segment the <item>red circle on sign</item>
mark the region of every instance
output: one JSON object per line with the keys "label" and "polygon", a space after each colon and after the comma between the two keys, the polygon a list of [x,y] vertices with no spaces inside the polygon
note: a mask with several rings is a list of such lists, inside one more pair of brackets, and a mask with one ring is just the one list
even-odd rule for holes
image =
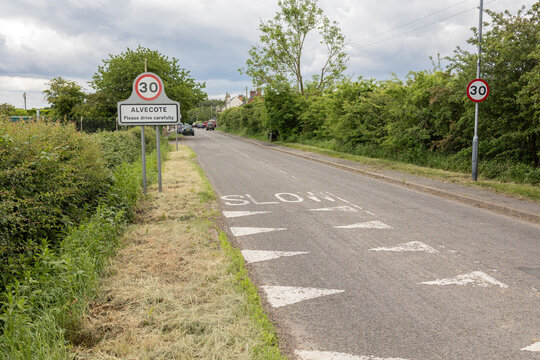
{"label": "red circle on sign", "polygon": [[[141,99],[149,101],[155,99],[161,94],[163,86],[159,78],[156,76],[152,74],[143,74],[138,78],[136,79],[135,86],[135,90],[137,94]],[[154,79],[156,81],[158,88],[156,92],[152,91],[151,93],[156,95],[149,97],[148,97],[142,94],[140,90],[139,89],[139,85],[142,79],[147,78],[145,77],[150,77]],[[142,92],[145,92],[151,90],[149,85],[146,85],[146,90]]]}
{"label": "red circle on sign", "polygon": [[[468,84],[467,89],[467,95],[471,101],[476,102],[481,102],[485,100],[489,94],[490,90],[489,86],[485,80],[481,79],[474,79]],[[483,95],[481,92],[483,87],[484,89],[485,87],[485,92]],[[479,83],[479,86],[475,84],[475,83]]]}

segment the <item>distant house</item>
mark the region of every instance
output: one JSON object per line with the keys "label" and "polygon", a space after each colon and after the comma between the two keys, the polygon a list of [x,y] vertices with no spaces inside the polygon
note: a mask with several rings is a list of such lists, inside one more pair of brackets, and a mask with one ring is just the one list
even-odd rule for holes
{"label": "distant house", "polygon": [[238,107],[244,104],[244,97],[241,95],[236,96],[231,98],[230,94],[226,92],[225,104],[221,111],[223,111],[234,107]]}
{"label": "distant house", "polygon": [[261,90],[260,88],[256,90],[251,90],[250,93],[249,100],[248,98],[247,103],[252,103],[250,102],[254,101],[255,97],[262,96]]}

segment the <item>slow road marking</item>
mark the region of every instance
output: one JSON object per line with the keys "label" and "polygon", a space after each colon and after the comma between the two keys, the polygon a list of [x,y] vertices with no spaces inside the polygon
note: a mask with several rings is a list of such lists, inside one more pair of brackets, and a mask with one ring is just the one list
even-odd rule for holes
{"label": "slow road marking", "polygon": [[498,281],[492,277],[480,271],[477,271],[467,274],[460,275],[452,278],[448,278],[431,281],[423,282],[419,284],[432,285],[439,285],[443,286],[450,285],[455,285],[462,286],[470,284],[474,286],[487,287],[496,285],[502,288],[508,288],[508,285]]}
{"label": "slow road marking", "polygon": [[348,229],[393,229],[390,226],[380,221],[370,221],[368,222],[358,223],[350,225],[336,226],[333,227],[335,228]]}
{"label": "slow road marking", "polygon": [[274,251],[250,250],[242,250],[241,252],[246,262],[247,263],[251,263],[269,260],[276,259],[282,257],[288,257],[298,255],[307,254],[310,252],[296,252]]}
{"label": "slow road marking", "polygon": [[256,234],[263,233],[278,231],[286,230],[286,228],[274,228],[252,227],[231,227],[230,229],[234,236],[238,237],[243,236]]}
{"label": "slow road marking", "polygon": [[231,218],[247,216],[259,214],[263,214],[270,213],[270,211],[223,211],[223,215],[227,218]]}
{"label": "slow road marking", "polygon": [[280,307],[292,304],[311,299],[320,297],[344,292],[346,290],[331,289],[309,288],[286,286],[262,286],[261,288],[265,291],[268,301],[272,307]]}
{"label": "slow road marking", "polygon": [[407,360],[400,358],[383,358],[372,356],[357,356],[344,353],[320,351],[295,350],[295,354],[302,360]]}
{"label": "slow road marking", "polygon": [[398,252],[419,252],[438,253],[438,251],[431,247],[426,244],[419,241],[406,242],[408,243],[399,244],[393,247],[381,247],[369,249],[371,251],[377,251]]}

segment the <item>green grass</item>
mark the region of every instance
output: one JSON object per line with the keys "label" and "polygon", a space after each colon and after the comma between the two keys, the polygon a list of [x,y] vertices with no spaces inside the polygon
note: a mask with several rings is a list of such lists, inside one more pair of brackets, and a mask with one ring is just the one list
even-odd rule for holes
{"label": "green grass", "polygon": [[[114,175],[114,184],[108,194],[102,198],[96,212],[86,222],[69,228],[59,247],[55,250],[45,241],[39,246],[39,252],[34,255],[35,261],[25,269],[24,276],[14,283],[10,284],[0,298],[0,324],[2,331],[0,338],[0,358],[13,360],[40,359],[68,359],[69,339],[76,330],[80,320],[97,288],[99,277],[108,260],[115,252],[120,234],[131,217],[132,209],[140,193],[141,171],[142,166],[140,160],[132,164],[124,164],[118,167]],[[148,158],[147,163],[150,183],[156,180],[157,159],[155,150]],[[166,157],[168,145],[162,146],[162,156]]]}
{"label": "green grass", "polygon": [[419,166],[411,164],[384,159],[373,158],[334,151],[314,146],[295,143],[275,142],[277,144],[296,149],[325,155],[333,157],[347,160],[367,165],[374,170],[392,170],[409,174],[421,176],[438,180],[474,187],[478,187],[510,195],[517,198],[524,198],[535,201],[540,201],[540,187],[536,185],[509,183],[511,182],[501,182],[494,180],[482,179],[481,173],[477,182],[473,181],[470,174],[463,173]]}
{"label": "green grass", "polygon": [[239,250],[231,246],[225,233],[220,230],[219,235],[220,245],[231,261],[229,271],[235,275],[237,286],[237,291],[244,293],[247,298],[246,310],[253,322],[258,328],[260,336],[264,343],[253,350],[258,359],[286,359],[281,354],[278,345],[278,340],[274,326],[268,319],[262,308],[260,299],[256,288],[250,280],[244,264],[243,256]]}

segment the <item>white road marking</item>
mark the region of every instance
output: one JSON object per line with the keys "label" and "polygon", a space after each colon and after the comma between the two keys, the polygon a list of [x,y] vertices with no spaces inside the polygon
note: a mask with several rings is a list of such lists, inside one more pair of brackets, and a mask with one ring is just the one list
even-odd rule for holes
{"label": "white road marking", "polygon": [[241,252],[246,262],[247,263],[251,263],[269,260],[276,259],[282,257],[286,257],[305,254],[307,254],[310,252],[296,252],[274,251],[250,250],[242,250]]}
{"label": "white road marking", "polygon": [[335,352],[319,351],[295,350],[295,354],[302,360],[407,360],[400,358],[383,358],[372,356],[357,356],[344,353]]}
{"label": "white road marking", "polygon": [[357,212],[359,211],[353,208],[354,207],[346,206],[340,206],[336,207],[321,208],[311,209],[307,210],[309,211],[313,211],[330,212],[334,211],[349,212]]}
{"label": "white road marking", "polygon": [[469,284],[476,286],[485,287],[496,285],[502,288],[508,288],[508,285],[498,281],[492,277],[480,271],[477,271],[467,274],[460,275],[452,278],[448,278],[431,281],[423,282],[419,284],[432,285],[439,285],[443,286],[450,285],[456,285],[463,286]]}
{"label": "white road marking", "polygon": [[288,286],[264,286],[260,287],[265,291],[268,300],[272,307],[280,307],[319,297],[340,293],[344,292],[346,290],[312,288],[307,288]]}
{"label": "white road marking", "polygon": [[289,203],[297,203],[302,202],[305,200],[303,198],[296,194],[288,193],[278,193],[274,195],[276,198],[282,202]]}
{"label": "white road marking", "polygon": [[383,222],[377,221],[370,221],[368,222],[358,223],[350,225],[338,226],[334,226],[334,228],[351,229],[361,228],[362,229],[391,229],[393,228]]}
{"label": "white road marking", "polygon": [[257,205],[268,204],[278,204],[278,202],[272,202],[274,201],[266,202],[259,202],[254,199],[250,194],[245,194],[247,198],[249,198],[253,203]]}
{"label": "white road marking", "polygon": [[540,342],[537,342],[531,345],[521,349],[523,351],[529,351],[536,352],[540,352]]}
{"label": "white road marking", "polygon": [[369,215],[376,216],[375,214],[369,211],[365,210],[361,207],[352,203],[349,201],[341,198],[329,192],[326,192],[330,195],[335,197],[339,200],[344,202],[352,206],[369,214]]}
{"label": "white road marking", "polygon": [[259,214],[264,214],[272,212],[270,211],[223,211],[223,215],[228,218],[232,218],[239,217],[254,215]]}
{"label": "white road marking", "polygon": [[236,149],[231,147],[232,151],[233,149],[234,151],[239,153],[244,156],[248,158],[250,158],[250,157],[249,155],[242,152]]}
{"label": "white road marking", "polygon": [[399,252],[419,252],[438,253],[438,251],[431,247],[426,244],[419,241],[411,241],[403,244],[399,244],[393,247],[381,247],[369,249],[371,251],[378,251]]}
{"label": "white road marking", "polygon": [[245,199],[243,195],[225,195],[227,196],[222,196],[221,199],[226,201],[224,205],[235,206],[241,206],[246,205],[250,203],[249,201]]}
{"label": "white road marking", "polygon": [[240,237],[241,236],[251,235],[256,234],[270,232],[277,231],[286,230],[286,228],[272,228],[252,227],[231,227],[230,229],[234,236]]}

